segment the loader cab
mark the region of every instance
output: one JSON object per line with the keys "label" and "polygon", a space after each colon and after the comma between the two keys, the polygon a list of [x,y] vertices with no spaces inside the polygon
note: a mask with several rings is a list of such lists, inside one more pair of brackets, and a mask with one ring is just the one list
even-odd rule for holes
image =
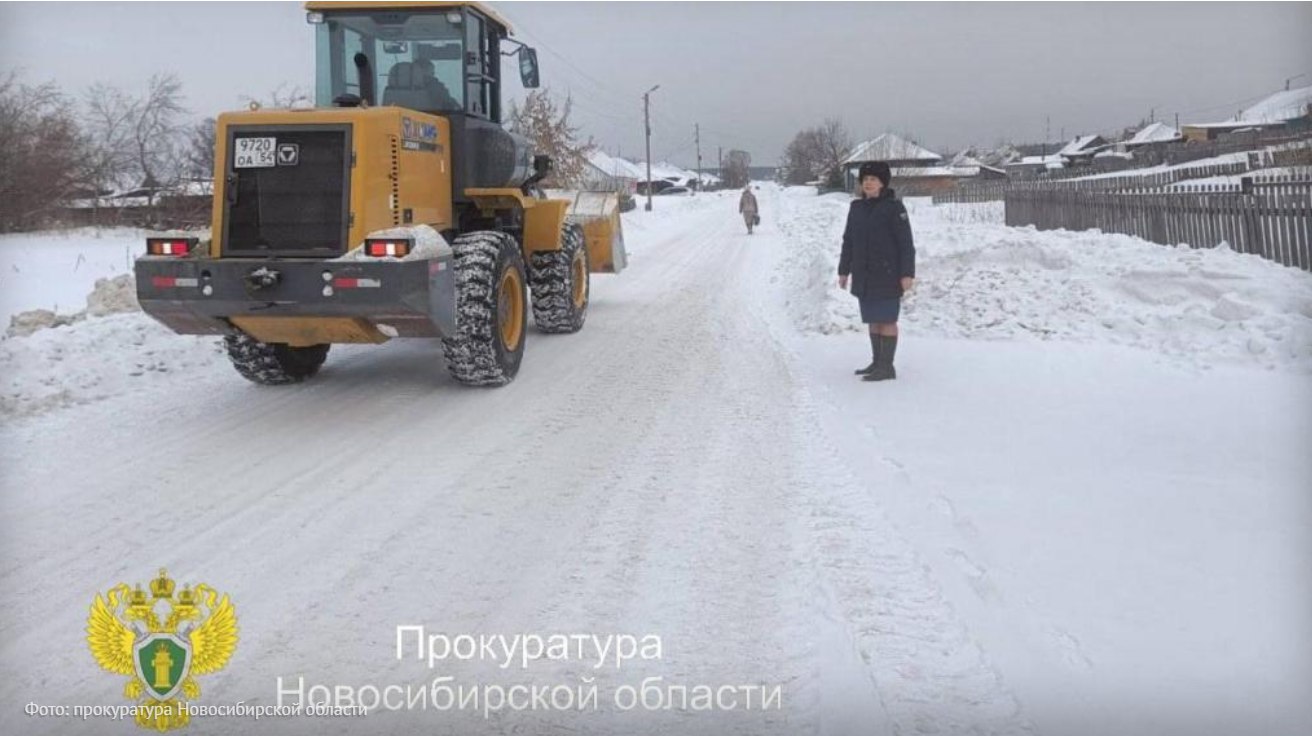
{"label": "loader cab", "polygon": [[[307,3],[307,19],[316,29],[316,107],[393,105],[444,116],[463,116],[496,124],[502,123],[501,84],[504,65],[513,74],[517,67],[525,87],[536,87],[538,74],[534,50],[509,40],[509,27],[493,11],[476,3],[409,3],[402,7],[390,7],[385,3],[312,3]],[[502,46],[515,45],[518,64],[503,64]]]}

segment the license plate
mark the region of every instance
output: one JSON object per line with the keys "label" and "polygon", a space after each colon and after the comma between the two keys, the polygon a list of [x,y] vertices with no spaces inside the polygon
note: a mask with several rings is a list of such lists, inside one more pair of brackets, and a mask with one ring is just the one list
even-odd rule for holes
{"label": "license plate", "polygon": [[247,137],[235,139],[235,145],[234,168],[254,168],[273,167],[277,166],[276,143],[276,138],[270,137]]}

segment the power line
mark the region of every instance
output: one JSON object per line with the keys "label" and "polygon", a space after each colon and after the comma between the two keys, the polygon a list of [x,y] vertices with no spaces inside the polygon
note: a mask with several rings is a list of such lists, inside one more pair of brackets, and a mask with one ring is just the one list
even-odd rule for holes
{"label": "power line", "polygon": [[[572,62],[565,56],[559,53],[541,41],[541,38],[529,33],[521,31],[519,35],[527,37],[532,42],[536,48],[540,48],[564,64],[593,86],[604,96],[613,96],[612,103],[622,100],[629,102],[631,96],[615,91]],[[520,27],[520,24],[500,7],[499,12],[511,22],[513,26]],[[616,107],[623,107],[617,103]]]}
{"label": "power line", "polygon": [[[642,124],[636,110],[632,113],[617,113],[610,111],[616,109],[625,110],[633,103],[628,94],[616,90],[587,72],[564,55],[556,51],[534,34],[522,31],[517,34],[524,37],[534,45],[562,63],[590,86],[592,90],[579,90],[581,95],[573,100],[583,111],[608,119],[614,124],[622,123],[635,126]],[[753,135],[731,134],[707,128],[707,132],[731,141],[741,140],[764,149],[773,147]],[[685,124],[675,120],[658,108],[651,110],[650,114],[656,121],[675,129],[681,128]],[[683,152],[696,143],[691,142],[669,153],[669,157]],[[502,10],[501,14],[511,22],[512,26],[522,28],[515,18]],[[572,97],[574,90],[567,85]]]}
{"label": "power line", "polygon": [[[1260,100],[1282,91],[1287,91],[1285,88],[1275,90],[1266,92],[1239,100],[1212,106],[1179,111],[1179,114],[1184,115],[1206,112],[1222,109],[1232,109],[1238,106],[1245,106],[1249,104]],[[1298,77],[1289,77],[1286,81],[1293,79]],[[1312,74],[1312,70],[1304,73],[1307,74]],[[1164,106],[1158,105],[1159,109]]]}

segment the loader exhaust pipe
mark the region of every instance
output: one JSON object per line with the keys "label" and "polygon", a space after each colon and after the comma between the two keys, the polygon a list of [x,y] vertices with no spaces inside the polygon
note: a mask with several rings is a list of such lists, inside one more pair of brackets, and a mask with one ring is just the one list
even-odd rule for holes
{"label": "loader exhaust pipe", "polygon": [[361,97],[365,105],[371,107],[375,105],[374,84],[374,79],[369,58],[363,53],[356,53],[353,58],[354,63],[357,69],[360,86]]}

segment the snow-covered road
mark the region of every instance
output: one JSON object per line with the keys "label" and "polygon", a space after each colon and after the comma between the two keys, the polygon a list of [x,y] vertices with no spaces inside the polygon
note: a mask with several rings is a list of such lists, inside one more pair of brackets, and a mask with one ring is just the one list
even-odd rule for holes
{"label": "snow-covered road", "polygon": [[[1308,506],[1295,484],[1308,477],[1306,410],[1271,414],[1310,396],[1306,374],[1237,367],[1202,374],[1130,348],[907,338],[897,384],[870,386],[851,381],[850,368],[863,362],[859,336],[799,334],[787,284],[807,216],[826,223],[824,203],[763,186],[766,223],[755,236],[742,234],[730,194],[658,202],[658,212],[625,216],[634,262],[621,277],[595,277],[589,323],[577,336],[531,335],[520,377],[502,390],[467,390],[447,380],[437,343],[400,341],[377,348],[335,349],[319,378],[277,390],[246,384],[204,342],[164,335],[170,344],[203,351],[184,370],[153,371],[116,381],[109,397],[73,392],[88,404],[8,417],[1,433],[3,566],[0,570],[0,733],[132,733],[133,724],[23,716],[25,703],[122,704],[122,679],[96,669],[82,632],[92,596],[120,582],[144,582],[163,566],[179,581],[207,583],[230,594],[238,607],[242,641],[228,668],[201,679],[202,703],[274,704],[279,684],[422,689],[443,675],[460,685],[598,685],[599,710],[377,710],[364,719],[195,720],[192,733],[525,733],[838,734],[985,733],[1230,733],[1256,723],[1264,733],[1292,733],[1312,721],[1294,695],[1310,681],[1306,623]],[[450,634],[624,634],[660,636],[663,656],[598,667],[576,657],[518,664],[446,659],[435,668],[395,654],[397,625]],[[782,708],[617,709],[608,695],[657,676],[664,686],[782,685]],[[163,339],[137,314],[41,332],[23,341],[131,334],[148,347]],[[1153,429],[1135,425],[1148,412],[1165,414]],[[84,352],[50,362],[86,363]]]}

